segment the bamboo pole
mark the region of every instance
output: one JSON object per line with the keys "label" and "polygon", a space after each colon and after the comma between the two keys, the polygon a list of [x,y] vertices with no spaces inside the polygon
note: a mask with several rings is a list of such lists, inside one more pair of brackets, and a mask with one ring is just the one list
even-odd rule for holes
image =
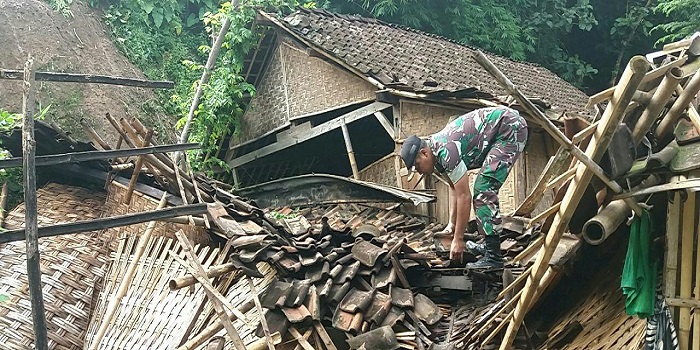
{"label": "bamboo pole", "polygon": [[[544,245],[540,252],[526,281],[523,294],[515,308],[513,318],[510,322],[500,349],[505,350],[510,347],[530,305],[535,295],[536,283],[540,281],[545,272],[551,258],[580,200],[593,176],[592,168],[585,164],[578,164],[576,174],[565,194],[560,207],[546,236]],[[649,67],[648,63],[643,57],[635,56],[630,61],[622,76],[617,88],[601,119],[596,132],[589,143],[586,152],[587,158],[593,161],[600,159],[607,148],[614,132],[624,116],[625,111],[634,93]],[[526,103],[530,100],[524,99],[522,103]]]}
{"label": "bamboo pole", "polygon": [[678,97],[674,103],[658,125],[655,132],[655,136],[660,139],[667,135],[671,130],[682,113],[687,109],[697,93],[700,91],[700,70],[698,70],[686,85],[685,89],[683,91]]}
{"label": "bamboo pole", "polygon": [[545,195],[546,189],[549,182],[560,174],[565,165],[570,160],[570,154],[564,147],[560,147],[555,154],[549,161],[532,190],[525,200],[518,207],[513,214],[515,216],[523,216],[530,215],[535,209]]}
{"label": "bamboo pole", "polygon": [[632,134],[632,138],[635,145],[638,145],[642,140],[647,132],[659,116],[666,104],[678,85],[681,79],[683,74],[681,69],[677,67],[673,67],[667,71],[662,81],[651,98],[650,102],[643,112],[639,119],[635,125]]}
{"label": "bamboo pole", "polygon": [[[144,161],[144,156],[139,156],[134,166],[134,170],[131,177],[124,199],[124,203],[130,205],[134,189],[138,180],[139,175]],[[153,130],[148,130],[145,136],[141,147],[146,147],[150,144],[153,134]]]}
{"label": "bamboo pole", "polygon": [[[676,295],[676,283],[678,279],[678,258],[679,240],[681,213],[681,195],[676,192],[672,194],[672,203],[669,203],[666,231],[665,237],[666,241],[664,277],[664,294],[666,298],[674,298]],[[672,314],[676,315],[676,309],[671,309]],[[679,177],[674,177],[670,181],[677,181]]]}
{"label": "bamboo pole", "polygon": [[[209,278],[215,278],[234,271],[237,270],[233,263],[228,263],[209,267],[206,271],[206,276]],[[187,274],[187,275],[171,279],[168,285],[171,290],[177,290],[197,283],[197,280],[195,276],[191,274]]]}
{"label": "bamboo pole", "polygon": [[23,96],[23,121],[22,134],[23,156],[23,180],[25,207],[25,220],[27,268],[34,336],[34,345],[36,349],[43,350],[48,349],[47,329],[43,299],[40,264],[40,254],[38,244],[38,222],[36,184],[36,171],[35,162],[36,142],[34,132],[34,121],[35,85],[33,65],[33,60],[30,56],[24,67]]}
{"label": "bamboo pole", "polygon": [[348,157],[352,171],[354,179],[359,180],[359,174],[353,148],[346,123],[344,121],[341,125],[342,132],[345,144]]}
{"label": "bamboo pole", "polygon": [[[196,336],[189,340],[184,344],[177,348],[177,350],[193,350],[197,348],[203,344],[209,339],[224,328],[222,321],[217,318],[214,322],[198,333]],[[245,313],[251,310],[255,307],[254,301],[251,299],[246,302],[239,307],[238,310]],[[239,318],[234,314],[230,316],[230,320],[233,321],[237,320]]]}
{"label": "bamboo pole", "polygon": [[[682,220],[681,253],[680,289],[679,293],[680,299],[688,299],[692,297],[693,259],[694,243],[695,245],[694,235],[696,228],[695,214],[696,206],[695,194],[691,193],[683,206]],[[687,308],[682,308],[679,312],[679,343],[681,349],[690,349],[690,340],[691,310]]]}

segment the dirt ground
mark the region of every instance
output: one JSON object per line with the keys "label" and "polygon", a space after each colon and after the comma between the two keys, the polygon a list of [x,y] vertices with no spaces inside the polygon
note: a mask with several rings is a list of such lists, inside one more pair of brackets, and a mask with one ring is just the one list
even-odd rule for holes
{"label": "dirt ground", "polygon": [[[83,1],[74,1],[71,10],[74,16],[67,18],[56,12],[46,3],[36,0],[0,0],[0,42],[3,46],[0,52],[0,69],[22,69],[29,55],[33,56],[35,71],[63,72],[120,76],[145,79],[143,74],[122,55],[113,44],[105,27],[101,21],[101,12],[90,7]],[[160,140],[173,139],[176,118],[160,115],[148,115],[142,111],[141,106],[145,101],[156,102],[155,94],[148,89],[92,84],[42,82],[39,87],[36,108],[44,108],[51,104],[46,120],[55,122],[77,139],[88,141],[79,122],[84,117],[112,145],[116,145],[117,135],[104,116],[108,111],[113,117],[139,117],[145,125],[155,126]],[[15,112],[21,112],[22,98],[21,81],[0,80],[0,108]]]}

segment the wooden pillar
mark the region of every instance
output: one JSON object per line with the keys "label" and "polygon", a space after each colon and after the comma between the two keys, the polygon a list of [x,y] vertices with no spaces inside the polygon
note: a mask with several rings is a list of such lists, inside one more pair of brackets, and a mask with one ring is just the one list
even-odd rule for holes
{"label": "wooden pillar", "polygon": [[351,141],[347,127],[346,123],[343,121],[341,127],[346,148],[348,156],[354,179],[359,180],[359,172],[357,166]]}
{"label": "wooden pillar", "polygon": [[[675,298],[677,294],[676,291],[676,285],[678,273],[678,258],[679,240],[681,213],[681,197],[679,193],[675,192],[671,196],[672,201],[668,207],[668,213],[665,238],[666,242],[664,275],[664,296],[667,298]],[[677,315],[676,308],[671,308],[672,315]],[[671,183],[680,179],[677,177],[671,177]]]}
{"label": "wooden pillar", "polygon": [[23,179],[24,184],[26,249],[28,277],[33,325],[35,349],[42,350],[48,349],[47,331],[41,281],[40,260],[40,255],[38,247],[38,234],[35,153],[36,149],[36,142],[34,138],[34,120],[33,120],[35,96],[33,61],[31,56],[25,64],[24,73],[23,96],[23,127],[22,131],[23,157]]}
{"label": "wooden pillar", "polygon": [[[681,299],[691,299],[693,288],[692,284],[694,263],[693,258],[696,224],[695,218],[696,214],[696,206],[695,193],[690,191],[687,201],[683,204],[682,213],[683,211],[681,237],[681,258],[680,285],[679,295]],[[690,349],[690,338],[691,312],[690,308],[682,307],[679,312],[679,344],[681,349]]]}

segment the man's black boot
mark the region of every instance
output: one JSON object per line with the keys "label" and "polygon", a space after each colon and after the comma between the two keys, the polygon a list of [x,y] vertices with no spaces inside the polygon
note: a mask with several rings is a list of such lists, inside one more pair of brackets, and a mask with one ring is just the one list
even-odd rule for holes
{"label": "man's black boot", "polygon": [[485,238],[485,245],[486,251],[483,257],[477,261],[466,265],[467,268],[476,269],[499,269],[503,268],[503,261],[501,252],[500,247],[500,239],[498,235],[487,235]]}

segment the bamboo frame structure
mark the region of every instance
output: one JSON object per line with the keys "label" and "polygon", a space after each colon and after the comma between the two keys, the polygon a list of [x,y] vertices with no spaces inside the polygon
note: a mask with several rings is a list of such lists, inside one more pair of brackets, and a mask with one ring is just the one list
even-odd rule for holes
{"label": "bamboo frame structure", "polygon": [[[544,245],[537,257],[532,271],[528,276],[523,292],[513,312],[513,317],[509,324],[503,341],[500,346],[501,350],[507,350],[513,341],[536,292],[538,284],[542,277],[558,243],[568,224],[578,203],[594,174],[594,167],[579,161],[575,176],[567,190],[560,207],[546,236]],[[589,160],[594,161],[601,158],[608,145],[617,126],[622,119],[635,91],[650,67],[643,57],[635,56],[630,61],[622,76],[611,102],[607,107],[587,148],[585,154]],[[522,99],[521,103],[526,104],[530,101],[526,99]],[[511,86],[508,90],[512,92],[514,88],[511,82]],[[632,201],[637,208],[639,208],[636,202]],[[570,141],[564,138],[569,145]],[[585,158],[576,157],[580,160]]]}

